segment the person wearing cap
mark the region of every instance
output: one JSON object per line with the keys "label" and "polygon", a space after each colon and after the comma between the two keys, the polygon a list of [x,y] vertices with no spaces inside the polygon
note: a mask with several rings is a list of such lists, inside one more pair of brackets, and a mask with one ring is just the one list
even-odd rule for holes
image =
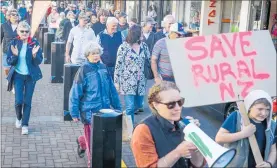
{"label": "person wearing cap", "polygon": [[93,24],[92,28],[94,31],[97,36],[100,32],[105,30],[106,28],[106,22],[108,15],[109,17],[109,13],[108,11],[104,9],[100,9],[98,13],[97,14],[98,22],[97,22],[94,24]]}
{"label": "person wearing cap", "polygon": [[103,53],[101,57],[102,62],[107,66],[107,71],[108,69],[110,75],[114,80],[114,74],[116,61],[117,55],[117,51],[119,47],[122,43],[123,41],[121,32],[117,31],[118,20],[114,17],[108,17],[106,25],[107,28],[103,31],[98,34],[97,39],[98,43],[100,44],[103,49]]}
{"label": "person wearing cap", "polygon": [[155,39],[154,44],[159,40],[165,37],[169,34],[170,28],[171,25],[175,23],[176,23],[176,21],[173,15],[166,15],[163,20],[162,23],[163,30],[156,33],[155,34]]}
{"label": "person wearing cap", "polygon": [[119,22],[118,27],[117,26],[117,31],[121,31],[125,30],[129,28],[129,24],[127,22],[126,16],[127,18],[127,16],[125,12],[121,12],[119,16],[119,20],[118,18]]}
{"label": "person wearing cap", "polygon": [[[83,12],[82,11],[79,15],[79,24],[70,30],[70,31],[66,46],[66,50],[65,54],[66,58],[66,62],[71,62],[75,64],[83,64],[86,60],[86,58],[84,56],[84,45],[88,43],[90,41],[96,41],[96,37],[94,32],[91,28],[87,28],[86,26],[88,19],[85,13]],[[70,49],[73,42],[73,50],[70,58]]]}
{"label": "person wearing cap", "polygon": [[184,35],[186,34],[182,25],[183,24],[177,23],[175,23],[170,26],[170,31],[167,37],[165,37],[161,39],[155,44],[152,52],[151,63],[151,68],[153,72],[154,76],[155,83],[157,84],[161,83],[162,80],[168,81],[175,82],[173,72],[170,61],[168,50],[166,43],[166,40],[169,39],[173,39],[180,38]]}
{"label": "person wearing cap", "polygon": [[155,34],[152,31],[153,28],[156,23],[152,17],[147,17],[149,16],[145,17],[145,19],[142,23],[143,31],[143,42],[145,42],[148,46],[148,48],[150,52],[151,55],[152,53],[152,52],[154,45],[154,38]]}
{"label": "person wearing cap", "polygon": [[[272,99],[268,93],[262,90],[253,90],[248,93],[244,99],[244,105],[247,113],[250,120],[250,124],[246,126],[242,125],[243,121],[240,112],[236,111],[232,112],[224,122],[218,132],[215,138],[216,142],[224,144],[227,147],[236,149],[237,152],[232,162],[227,167],[247,167],[251,168],[256,167],[273,167],[276,161],[277,156],[276,155],[276,122],[272,120],[272,110],[273,108]],[[253,153],[252,149],[249,145],[248,137],[253,135],[255,136],[257,141],[259,150],[261,153],[263,160],[264,161],[260,163],[256,163]]]}

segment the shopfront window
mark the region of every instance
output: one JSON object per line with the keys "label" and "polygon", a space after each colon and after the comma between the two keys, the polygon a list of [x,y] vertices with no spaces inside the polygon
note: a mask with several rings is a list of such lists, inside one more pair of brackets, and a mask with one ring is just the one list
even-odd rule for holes
{"label": "shopfront window", "polygon": [[240,12],[241,8],[241,0],[237,0],[239,1],[222,1],[222,11],[221,28],[220,32],[222,33],[237,32],[239,31]]}
{"label": "shopfront window", "polygon": [[139,14],[139,1],[126,1],[126,8],[127,20],[130,20],[132,18],[138,18]]}
{"label": "shopfront window", "polygon": [[260,30],[267,29],[268,25],[268,20],[269,12],[269,6],[270,6],[268,1],[258,1],[256,0],[251,2],[250,14],[249,23],[249,30]]}
{"label": "shopfront window", "polygon": [[201,8],[202,2],[200,1],[191,1],[190,12],[189,25],[189,29],[195,30],[199,30],[200,24]]}

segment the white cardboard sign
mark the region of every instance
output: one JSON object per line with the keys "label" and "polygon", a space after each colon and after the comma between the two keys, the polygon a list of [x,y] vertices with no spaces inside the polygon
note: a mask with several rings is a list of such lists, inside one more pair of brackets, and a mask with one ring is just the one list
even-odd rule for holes
{"label": "white cardboard sign", "polygon": [[186,100],[185,106],[189,107],[230,102],[243,99],[251,90],[260,89],[264,90],[272,96],[276,96],[276,51],[269,33],[267,29],[262,31],[229,33],[225,34],[219,34],[207,36],[201,36],[171,40],[167,39],[167,45],[174,74],[176,83],[181,90],[181,94]]}

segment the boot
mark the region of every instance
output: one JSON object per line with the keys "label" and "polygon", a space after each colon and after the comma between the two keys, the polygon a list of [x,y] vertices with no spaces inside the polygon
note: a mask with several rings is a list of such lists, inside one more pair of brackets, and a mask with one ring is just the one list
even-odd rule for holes
{"label": "boot", "polygon": [[15,107],[16,111],[16,115],[18,120],[21,120],[22,118],[22,108],[23,106],[22,105],[18,105]]}

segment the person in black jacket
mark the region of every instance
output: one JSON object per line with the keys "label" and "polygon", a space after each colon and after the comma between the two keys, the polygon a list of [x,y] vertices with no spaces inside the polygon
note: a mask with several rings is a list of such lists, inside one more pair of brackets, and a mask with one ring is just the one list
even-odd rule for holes
{"label": "person in black jacket", "polygon": [[142,23],[143,31],[142,29],[143,35],[143,42],[145,42],[147,44],[150,54],[152,54],[152,52],[154,45],[154,41],[155,43],[154,39],[155,33],[152,32],[152,30],[154,26],[156,23],[152,17],[148,17],[148,15]]}
{"label": "person in black jacket", "polygon": [[92,27],[93,31],[94,31],[96,36],[102,31],[106,29],[106,22],[108,15],[109,17],[109,13],[108,11],[104,9],[100,9],[97,15],[98,19],[98,23],[97,21]]}
{"label": "person in black jacket", "polygon": [[163,24],[162,27],[164,27],[163,30],[156,33],[155,32],[155,37],[154,44],[159,40],[167,36],[170,31],[170,27],[172,23],[173,24],[177,22],[176,21],[173,15],[166,15],[163,20],[162,23]]}
{"label": "person in black jacket", "polygon": [[67,42],[70,31],[70,30],[78,24],[75,18],[75,14],[71,11],[69,11],[67,15],[67,19],[64,23],[64,25],[62,39],[63,40],[66,42]]}
{"label": "person in black jacket", "polygon": [[2,53],[3,68],[6,76],[7,76],[10,68],[10,65],[8,65],[7,60],[7,53],[9,44],[13,38],[14,39],[17,35],[17,29],[19,18],[19,13],[14,9],[13,9],[8,12],[9,14],[10,20],[6,22],[1,25],[1,44],[3,44]]}

